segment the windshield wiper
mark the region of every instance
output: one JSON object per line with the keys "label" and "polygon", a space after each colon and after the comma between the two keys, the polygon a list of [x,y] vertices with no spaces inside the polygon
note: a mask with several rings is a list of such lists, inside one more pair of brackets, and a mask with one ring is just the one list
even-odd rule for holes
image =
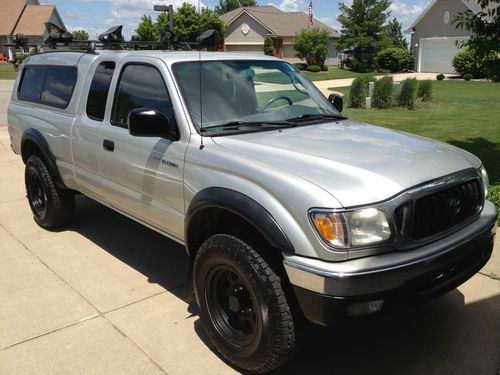
{"label": "windshield wiper", "polygon": [[324,119],[329,119],[342,120],[347,118],[341,115],[329,114],[319,114],[305,113],[295,118],[286,119],[288,120],[286,121],[297,122],[303,122],[319,120]]}
{"label": "windshield wiper", "polygon": [[271,128],[294,127],[298,125],[294,122],[286,121],[260,121],[256,122],[234,121],[229,122],[217,125],[205,127],[200,129],[201,132],[209,132],[214,130],[219,129],[223,131],[240,130],[243,128],[248,129],[254,128],[267,129]]}

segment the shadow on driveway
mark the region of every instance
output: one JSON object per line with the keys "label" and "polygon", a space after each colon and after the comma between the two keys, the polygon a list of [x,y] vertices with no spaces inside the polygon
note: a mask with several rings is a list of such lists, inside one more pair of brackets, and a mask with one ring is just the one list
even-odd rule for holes
{"label": "shadow on driveway", "polygon": [[[455,290],[440,298],[398,313],[354,319],[337,327],[327,328],[308,324],[303,350],[290,362],[274,373],[279,374],[480,374],[496,375],[500,361],[500,283],[498,281],[499,295],[465,305],[463,293]],[[184,247],[149,229],[83,196],[78,196],[76,221],[70,228],[86,237],[115,257],[146,276],[149,282],[158,284],[183,300],[184,273],[187,263],[187,257]],[[194,324],[195,332],[206,345],[211,348],[200,322],[197,318]],[[194,307],[186,304],[187,312],[196,313]]]}

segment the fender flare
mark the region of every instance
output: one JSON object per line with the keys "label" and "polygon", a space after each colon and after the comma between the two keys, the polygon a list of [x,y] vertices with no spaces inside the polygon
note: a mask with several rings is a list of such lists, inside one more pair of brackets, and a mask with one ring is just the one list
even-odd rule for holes
{"label": "fender flare", "polygon": [[23,151],[25,147],[27,141],[33,142],[37,146],[41,153],[44,160],[49,171],[53,177],[58,187],[62,189],[67,189],[63,182],[58,169],[55,158],[52,152],[48,143],[40,131],[32,128],[29,128],[24,131],[21,141],[21,153],[23,161],[26,164],[28,157]]}
{"label": "fender flare", "polygon": [[189,228],[191,220],[202,210],[209,208],[217,208],[226,210],[242,218],[251,225],[274,247],[284,252],[291,254],[295,253],[293,246],[279,224],[265,208],[253,199],[237,191],[220,187],[210,187],[202,190],[195,195],[190,204],[185,220],[185,235],[186,247],[189,251],[190,247],[189,238]]}

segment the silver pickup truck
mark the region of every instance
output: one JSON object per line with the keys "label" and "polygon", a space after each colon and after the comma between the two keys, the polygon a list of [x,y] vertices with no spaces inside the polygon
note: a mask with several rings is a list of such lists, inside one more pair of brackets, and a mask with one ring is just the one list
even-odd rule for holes
{"label": "silver pickup truck", "polygon": [[190,261],[187,273],[187,295],[194,296],[201,320],[214,347],[232,365],[247,372],[262,373],[280,366],[297,350],[301,318],[327,326],[345,318],[381,312],[440,295],[460,285],[482,268],[491,256],[498,210],[485,198],[489,180],[480,160],[471,154],[447,144],[350,120],[342,116],[342,100],[334,95],[327,100],[308,79],[287,62],[271,57],[223,53],[167,51],[100,51],[96,53],[62,52],[39,54],[26,60],[16,81],[7,117],[12,148],[24,160],[27,196],[36,222],[46,229],[68,225],[73,217],[76,193],[82,193],[186,246]]}

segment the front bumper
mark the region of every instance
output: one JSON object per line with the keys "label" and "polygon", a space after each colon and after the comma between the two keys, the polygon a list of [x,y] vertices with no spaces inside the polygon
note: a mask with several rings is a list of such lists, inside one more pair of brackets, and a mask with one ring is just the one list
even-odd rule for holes
{"label": "front bumper", "polygon": [[474,275],[485,265],[491,256],[496,229],[497,210],[493,204],[486,201],[480,217],[468,226],[444,238],[416,249],[389,253],[342,262],[333,263],[291,255],[285,255],[284,265],[304,315],[310,320],[319,324],[328,325],[340,318],[346,316],[351,306],[373,301],[384,301],[380,311],[386,311],[398,305],[422,301],[445,293],[457,287]]}

